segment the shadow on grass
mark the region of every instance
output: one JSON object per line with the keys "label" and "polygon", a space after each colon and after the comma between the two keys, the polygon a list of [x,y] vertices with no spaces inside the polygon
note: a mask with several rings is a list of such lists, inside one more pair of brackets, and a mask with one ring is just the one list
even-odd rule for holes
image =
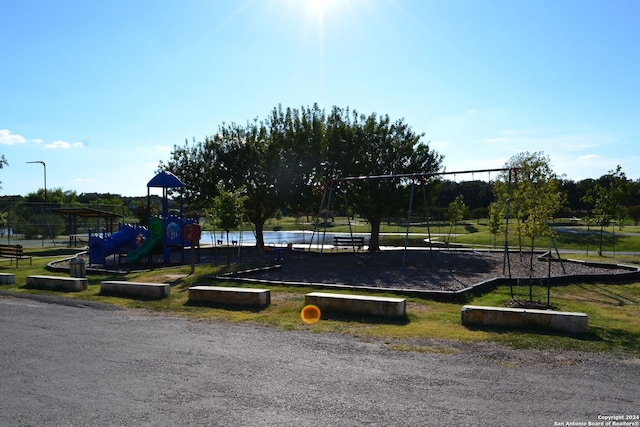
{"label": "shadow on grass", "polygon": [[410,319],[406,314],[401,318],[390,318],[377,316],[349,314],[322,311],[321,318],[323,320],[327,320],[338,321],[348,323],[379,324],[377,325],[389,325],[404,326],[410,324]]}
{"label": "shadow on grass", "polygon": [[187,301],[183,306],[190,307],[195,307],[216,309],[220,309],[229,311],[244,312],[259,313],[267,309],[268,306],[261,307],[255,306],[251,306],[239,304],[229,304],[217,303],[205,302],[207,303],[199,302]]}
{"label": "shadow on grass", "polygon": [[590,326],[588,332],[580,334],[573,334],[541,328],[520,328],[467,326],[468,330],[494,333],[498,335],[498,341],[516,348],[546,348],[550,345],[568,350],[589,351],[600,351],[621,350],[625,352],[640,352],[640,333],[631,332],[618,329],[607,329],[600,327]]}
{"label": "shadow on grass", "polygon": [[464,229],[469,233],[476,233],[479,231],[477,227],[471,224],[465,224]]}
{"label": "shadow on grass", "polygon": [[562,337],[566,337],[583,341],[604,341],[603,338],[593,331],[589,331],[585,333],[574,333],[564,332],[548,328],[540,327],[511,327],[505,326],[499,327],[495,326],[467,325],[466,328],[471,331],[481,331],[495,333],[500,335],[516,333],[523,334],[527,334],[533,336]]}
{"label": "shadow on grass", "polygon": [[612,328],[604,328],[595,326],[588,328],[592,331],[589,334],[593,341],[601,341],[611,346],[621,346],[629,350],[640,351],[640,332],[632,332],[620,329]]}
{"label": "shadow on grass", "polygon": [[115,292],[107,292],[101,291],[95,295],[97,296],[108,297],[116,297],[122,299],[138,301],[149,302],[157,302],[162,300],[167,297],[153,297],[138,295],[132,295]]}

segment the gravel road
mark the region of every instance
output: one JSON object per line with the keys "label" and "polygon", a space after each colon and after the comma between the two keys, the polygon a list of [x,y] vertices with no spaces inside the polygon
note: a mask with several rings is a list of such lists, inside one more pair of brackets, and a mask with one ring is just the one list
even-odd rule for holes
{"label": "gravel road", "polygon": [[334,334],[317,334],[310,331],[285,331],[253,325],[187,319],[129,310],[107,310],[105,306],[51,304],[56,298],[35,300],[0,296],[0,425],[5,426],[331,426],[446,426],[459,425],[552,426],[570,422],[600,422],[603,416],[634,416],[640,412],[640,359],[589,353],[517,350],[492,344],[466,344],[425,340],[411,344],[420,346],[421,351],[396,351],[390,344]]}

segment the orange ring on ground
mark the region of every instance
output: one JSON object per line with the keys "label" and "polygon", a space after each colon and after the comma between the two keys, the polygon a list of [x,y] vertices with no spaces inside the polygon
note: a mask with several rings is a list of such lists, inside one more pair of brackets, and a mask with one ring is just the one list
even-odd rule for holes
{"label": "orange ring on ground", "polygon": [[309,324],[314,324],[318,322],[321,318],[321,311],[317,306],[313,305],[307,305],[302,309],[301,314],[301,318],[304,323]]}

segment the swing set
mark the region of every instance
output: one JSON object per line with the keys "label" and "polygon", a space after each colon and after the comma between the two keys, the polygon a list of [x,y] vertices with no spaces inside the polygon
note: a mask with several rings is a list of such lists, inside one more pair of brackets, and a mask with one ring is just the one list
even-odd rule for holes
{"label": "swing set", "polygon": [[[406,262],[406,256],[409,246],[409,235],[415,196],[415,188],[418,183],[422,190],[425,215],[429,213],[429,206],[427,198],[426,184],[429,179],[440,176],[470,174],[474,177],[480,173],[488,173],[490,178],[491,172],[509,172],[509,192],[511,187],[512,173],[513,169],[507,168],[499,168],[497,169],[484,169],[447,172],[448,171],[425,173],[397,174],[379,175],[353,176],[330,179],[325,187],[317,218],[321,216],[323,209],[325,213],[323,228],[321,236],[317,238],[317,243],[321,256],[324,251],[325,237],[326,237],[329,212],[336,192],[340,189],[344,197],[345,205],[349,213],[346,187],[339,184],[360,181],[382,181],[383,183],[396,180],[410,184],[409,195],[409,204],[407,212],[402,264],[403,270]],[[427,240],[431,258],[433,249],[430,221],[427,221]],[[506,260],[508,248],[507,244],[509,211],[508,205],[507,207],[504,252]],[[357,240],[353,233],[352,222],[349,218],[349,238],[344,240],[355,242]],[[313,242],[317,227],[315,226],[309,248],[310,249]],[[352,248],[353,252],[357,253],[357,247],[353,243]],[[507,261],[504,262],[503,270],[507,268]]]}
{"label": "swing set", "polygon": [[[349,216],[348,221],[349,230],[348,237],[342,237],[343,241],[351,248],[355,255],[362,246],[363,236],[356,237],[354,234],[347,196],[348,183],[360,181],[382,181],[383,185],[390,181],[397,181],[409,186],[409,195],[402,261],[402,269],[405,270],[407,253],[409,249],[409,237],[415,198],[415,186],[421,185],[427,229],[427,240],[430,259],[433,260],[433,242],[429,217],[429,205],[427,195],[427,184],[428,180],[436,177],[453,175],[455,181],[458,175],[471,174],[473,181],[478,174],[487,173],[490,181],[492,172],[507,173],[507,196],[506,200],[502,274],[511,279],[512,275],[508,243],[511,207],[512,185],[517,182],[517,168],[498,168],[496,169],[483,169],[446,172],[399,174],[354,176],[330,179],[325,186],[317,218],[324,212],[324,223],[321,231],[317,231],[320,223],[316,220],[309,246],[310,251],[315,238],[321,259],[323,255],[330,210],[338,192],[342,193],[347,212]],[[512,283],[511,288],[512,299],[517,300],[524,286],[520,283],[525,281],[518,278],[515,291]],[[549,249],[549,277],[550,273],[550,263],[552,255],[551,245],[555,246],[555,251],[562,264],[555,241],[551,239]],[[533,271],[530,275],[529,297],[532,301],[531,288]],[[536,281],[542,284],[544,279],[539,277]],[[547,302],[549,298],[549,289],[547,289]]]}

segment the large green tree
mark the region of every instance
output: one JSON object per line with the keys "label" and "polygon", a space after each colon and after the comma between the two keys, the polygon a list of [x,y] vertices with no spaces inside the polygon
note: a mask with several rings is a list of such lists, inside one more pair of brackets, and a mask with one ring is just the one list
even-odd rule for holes
{"label": "large green tree", "polygon": [[[317,190],[331,178],[365,174],[369,175],[426,172],[436,171],[440,167],[441,157],[430,150],[402,119],[392,123],[388,116],[380,117],[374,114],[367,116],[334,107],[328,116],[315,104],[312,108],[291,109],[275,108],[265,121],[254,120],[243,126],[235,124],[221,124],[217,133],[201,142],[174,148],[171,158],[166,164],[161,163],[159,170],[167,170],[175,174],[185,182],[185,199],[194,206],[207,207],[218,194],[217,184],[222,182],[226,191],[234,191],[243,188],[245,214],[256,227],[257,247],[264,247],[263,231],[265,222],[279,209],[286,208],[297,212],[317,208],[320,198]],[[356,210],[372,224],[371,250],[379,249],[379,229],[381,219],[396,207],[389,204],[391,194],[402,185],[407,183],[398,182],[366,181],[354,183],[351,194]]]}
{"label": "large green tree", "polygon": [[271,218],[281,204],[279,188],[282,165],[277,145],[272,143],[266,126],[262,123],[253,122],[244,127],[233,125],[222,128],[215,139],[219,149],[218,167],[220,168],[220,178],[227,191],[235,191],[244,187],[243,193],[245,197],[244,208],[249,220],[256,226],[256,243],[259,248],[264,247],[263,231],[265,222]]}
{"label": "large green tree", "polygon": [[316,210],[319,204],[317,195],[313,190],[323,178],[319,174],[326,141],[326,120],[325,113],[316,105],[310,108],[290,109],[274,108],[267,122],[271,142],[278,154],[280,166],[278,181],[278,192],[281,208],[288,209],[294,214]]}
{"label": "large green tree", "polygon": [[161,161],[157,172],[168,171],[179,177],[184,184],[183,193],[186,207],[190,210],[200,210],[210,205],[211,200],[217,195],[217,185],[219,181],[220,168],[218,164],[218,144],[214,137],[207,137],[204,141],[196,143],[195,139],[191,144],[187,139],[183,146],[174,146],[171,156],[167,163]]}
{"label": "large green tree", "polygon": [[328,178],[363,177],[363,179],[347,181],[343,183],[348,194],[348,199],[358,213],[368,221],[371,227],[369,251],[379,251],[380,224],[384,217],[392,214],[398,210],[397,195],[400,188],[406,184],[407,179],[367,179],[366,177],[389,175],[436,172],[440,167],[442,157],[431,150],[429,146],[421,141],[423,135],[415,133],[403,119],[392,122],[388,115],[380,116],[373,114],[367,116],[334,107],[328,118],[327,127],[327,151],[323,165]]}

